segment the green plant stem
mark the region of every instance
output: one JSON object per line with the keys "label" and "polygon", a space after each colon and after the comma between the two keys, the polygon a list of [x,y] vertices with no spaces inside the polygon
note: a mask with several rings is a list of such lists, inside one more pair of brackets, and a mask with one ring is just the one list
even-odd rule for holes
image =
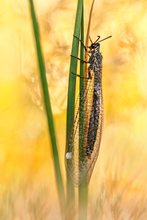
{"label": "green plant stem", "polygon": [[44,106],[46,111],[48,126],[50,138],[52,149],[52,151],[54,166],[55,173],[57,186],[60,204],[61,210],[63,213],[64,209],[65,199],[64,192],[63,183],[60,166],[58,152],[56,140],[55,131],[54,125],[52,112],[49,94],[48,90],[48,86],[46,76],[45,65],[44,63],[42,50],[40,42],[40,38],[39,29],[35,12],[33,0],[29,0],[31,17],[33,26],[34,35],[36,47],[37,56],[39,69],[41,82],[42,87],[42,91],[44,102]]}

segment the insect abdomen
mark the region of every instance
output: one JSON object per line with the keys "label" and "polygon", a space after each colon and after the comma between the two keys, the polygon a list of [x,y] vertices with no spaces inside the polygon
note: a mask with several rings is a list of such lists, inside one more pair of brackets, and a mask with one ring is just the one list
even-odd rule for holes
{"label": "insect abdomen", "polygon": [[89,68],[94,72],[94,81],[93,98],[91,110],[89,124],[88,132],[87,137],[87,145],[86,152],[87,156],[90,156],[92,154],[94,147],[97,135],[99,123],[99,116],[101,112],[102,98],[102,87],[101,83],[102,73],[102,55],[98,52],[96,50],[96,53],[94,53],[90,61],[94,61],[90,64]]}

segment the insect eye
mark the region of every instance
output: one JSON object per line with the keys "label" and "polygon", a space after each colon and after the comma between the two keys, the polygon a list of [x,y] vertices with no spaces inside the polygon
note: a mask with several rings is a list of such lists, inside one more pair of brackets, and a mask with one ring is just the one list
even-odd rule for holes
{"label": "insect eye", "polygon": [[90,47],[92,49],[96,48],[95,47],[94,43],[92,43]]}

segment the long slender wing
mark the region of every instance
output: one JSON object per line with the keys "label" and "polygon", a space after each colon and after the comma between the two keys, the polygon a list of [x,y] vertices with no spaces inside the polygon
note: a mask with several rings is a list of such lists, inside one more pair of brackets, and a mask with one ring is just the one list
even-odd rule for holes
{"label": "long slender wing", "polygon": [[[87,174],[87,179],[90,179],[91,174],[96,160],[97,158],[98,151],[96,149],[98,148],[100,140],[101,133],[102,109],[103,108],[100,108],[99,117],[99,123],[97,131],[97,137],[90,157],[89,158],[86,154],[87,144],[87,139],[89,127],[89,123],[93,104],[94,84],[94,76],[93,78],[85,82],[87,83],[85,88],[84,89],[84,95],[81,101],[83,105],[79,106],[80,94],[78,97],[76,101],[75,110],[75,114],[73,126],[69,140],[69,144],[68,149],[66,153],[66,163],[67,169],[75,185],[79,185],[85,177]],[[82,114],[80,114],[80,113],[82,109],[84,105],[84,113],[83,117],[84,121],[84,126],[82,131],[80,130],[79,121],[81,120]],[[82,139],[83,141],[83,148],[82,152],[79,152],[79,144]],[[100,102],[100,107],[102,102],[102,100],[101,99]]]}

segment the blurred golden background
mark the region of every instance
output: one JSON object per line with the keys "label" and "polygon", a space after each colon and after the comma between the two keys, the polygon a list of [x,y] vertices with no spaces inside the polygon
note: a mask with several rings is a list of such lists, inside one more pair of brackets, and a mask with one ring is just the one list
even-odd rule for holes
{"label": "blurred golden background", "polygon": [[[103,57],[103,84],[105,119],[100,154],[90,182],[89,203],[89,219],[147,219],[147,185],[147,174],[146,170],[147,162],[147,137],[146,133],[147,115],[147,41],[147,33],[146,29],[147,19],[146,11],[147,7],[147,1],[123,0],[96,0],[93,13],[91,31],[91,37],[94,41],[99,34],[102,38],[110,35],[114,37],[100,44]],[[28,2],[19,0],[1,0],[0,15],[0,178],[0,219],[28,220],[37,219],[59,219],[59,210],[50,145],[47,130],[46,119],[40,94],[38,70],[32,28],[29,11]],[[62,171],[65,177],[64,159],[66,120],[66,104],[68,81],[70,54],[77,2],[73,0],[69,1],[65,0],[48,1],[34,0],[40,28],[42,44],[46,66],[49,89],[55,120]],[[91,1],[87,0],[85,4],[85,24],[87,25]]]}

